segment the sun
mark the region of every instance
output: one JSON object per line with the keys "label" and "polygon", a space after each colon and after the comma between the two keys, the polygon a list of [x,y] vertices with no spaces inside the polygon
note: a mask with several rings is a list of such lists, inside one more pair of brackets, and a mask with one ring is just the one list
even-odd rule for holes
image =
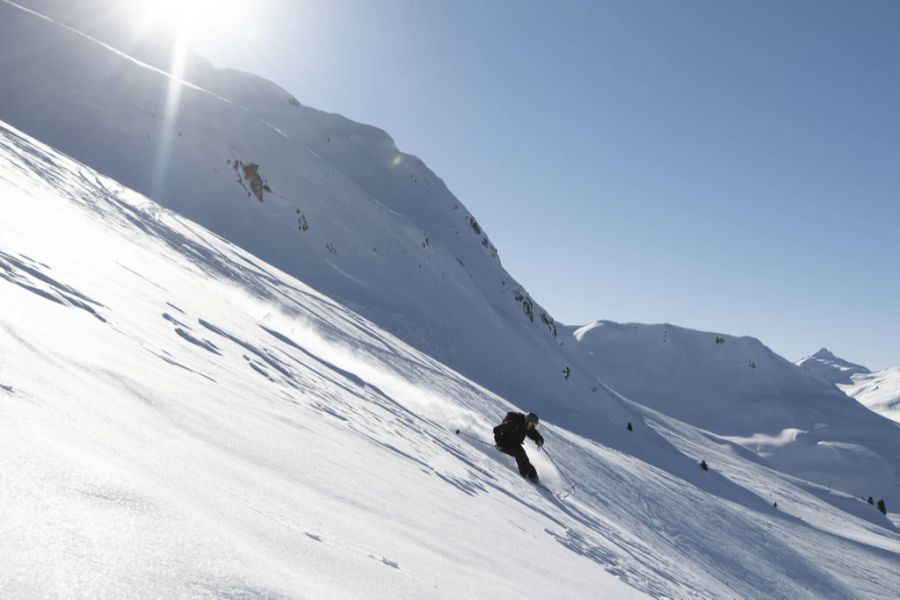
{"label": "sun", "polygon": [[134,2],[133,14],[139,28],[144,30],[173,31],[189,40],[195,36],[228,35],[238,25],[245,2],[241,1],[215,0],[144,0]]}

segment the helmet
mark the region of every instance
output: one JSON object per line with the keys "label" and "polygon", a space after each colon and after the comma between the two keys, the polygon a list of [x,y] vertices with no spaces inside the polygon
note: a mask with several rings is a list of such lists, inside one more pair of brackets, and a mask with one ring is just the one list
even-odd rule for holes
{"label": "helmet", "polygon": [[526,424],[530,427],[535,427],[539,424],[539,419],[537,414],[533,412],[529,412],[525,418]]}

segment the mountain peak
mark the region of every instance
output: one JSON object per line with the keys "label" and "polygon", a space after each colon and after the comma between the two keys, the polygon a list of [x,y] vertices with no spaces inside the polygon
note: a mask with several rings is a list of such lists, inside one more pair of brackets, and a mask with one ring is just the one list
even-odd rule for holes
{"label": "mountain peak", "polygon": [[828,381],[835,384],[851,384],[853,375],[862,374],[867,374],[871,372],[867,367],[850,362],[835,355],[823,346],[815,353],[797,362],[796,364],[814,372]]}

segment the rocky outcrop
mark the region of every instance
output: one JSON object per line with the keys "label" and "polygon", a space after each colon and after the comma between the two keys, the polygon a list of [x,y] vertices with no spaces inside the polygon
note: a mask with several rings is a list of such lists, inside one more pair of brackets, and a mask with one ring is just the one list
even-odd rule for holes
{"label": "rocky outcrop", "polygon": [[272,192],[271,188],[262,178],[259,173],[259,169],[260,165],[256,163],[245,163],[239,160],[227,161],[231,164],[238,175],[238,182],[249,196],[254,196],[262,203],[265,192]]}

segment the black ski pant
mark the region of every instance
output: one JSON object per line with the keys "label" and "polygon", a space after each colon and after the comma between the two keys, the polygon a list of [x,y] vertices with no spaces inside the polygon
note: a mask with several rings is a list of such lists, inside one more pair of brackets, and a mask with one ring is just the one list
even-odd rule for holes
{"label": "black ski pant", "polygon": [[497,448],[504,453],[514,457],[516,460],[519,472],[524,477],[531,479],[537,479],[537,474],[536,470],[529,460],[526,451],[522,445],[516,445],[512,446],[504,445],[498,445]]}

